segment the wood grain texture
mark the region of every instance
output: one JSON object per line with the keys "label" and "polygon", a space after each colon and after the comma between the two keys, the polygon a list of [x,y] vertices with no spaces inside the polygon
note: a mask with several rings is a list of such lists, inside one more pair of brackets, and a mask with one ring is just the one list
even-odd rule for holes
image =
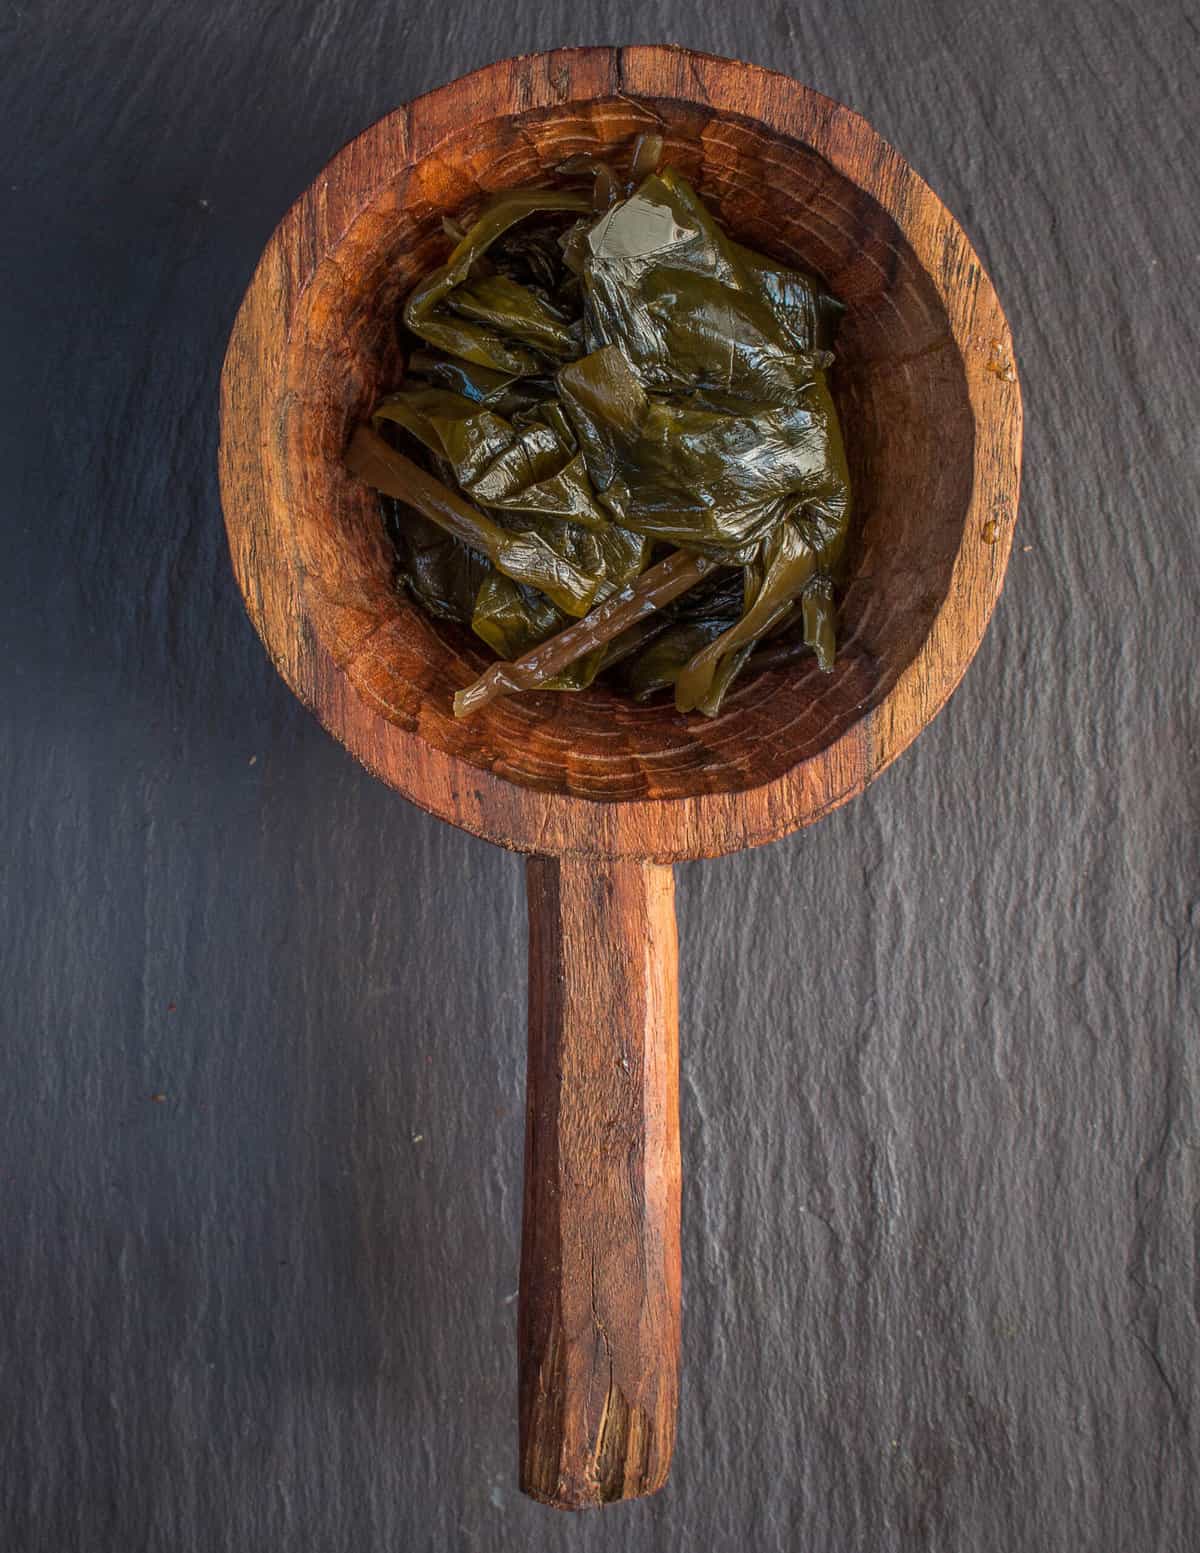
{"label": "wood grain texture", "polygon": [[667,1479],[676,1429],[680,1334],[680,1182],[677,955],[673,875],[668,867],[620,861],[601,868],[589,861],[531,858],[527,865],[530,970],[525,1197],[518,1341],[520,1376],[520,1482],[526,1494],[560,1508],[578,1509],[654,1493]]}
{"label": "wood grain texture", "polygon": [[[222,380],[221,486],[235,568],[255,624],[290,686],[371,770],[427,809],[492,841],[539,854],[675,859],[712,855],[778,838],[858,794],[940,708],[975,652],[1003,581],[1017,505],[1021,415],[1010,337],[993,289],[961,229],[919,177],[857,115],[791,80],[755,67],[669,47],[565,50],[501,62],[421,98],[369,129],[334,159],[283,220],[264,254],[233,331]],[[450,700],[487,663],[486,651],[463,630],[433,622],[397,593],[374,494],[345,475],[340,462],[351,428],[400,369],[393,319],[405,291],[443,254],[442,214],[463,215],[484,193],[534,181],[574,151],[619,149],[648,124],[664,130],[667,151],[738,237],[819,271],[848,307],[834,387],[845,423],[857,508],[854,570],[845,594],[838,669],[828,678],[809,660],[740,680],[717,720],[679,716],[670,705],[639,706],[608,690],[518,697],[456,722]]]}

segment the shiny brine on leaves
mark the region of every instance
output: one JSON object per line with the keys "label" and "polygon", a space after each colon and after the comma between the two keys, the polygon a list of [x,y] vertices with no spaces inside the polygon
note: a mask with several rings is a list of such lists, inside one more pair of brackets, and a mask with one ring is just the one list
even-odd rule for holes
{"label": "shiny brine on leaves", "polygon": [[827,381],[841,307],[813,278],[731,240],[686,180],[670,166],[659,169],[660,137],[642,136],[632,150],[627,180],[601,158],[577,155],[556,169],[562,186],[498,194],[467,226],[446,222],[453,250],[410,294],[402,318],[413,339],[404,379],[354,435],[347,467],[382,492],[401,584],[429,613],[468,625],[502,660],[456,699],[456,713],[467,715],[498,696],[536,689],[578,690],[603,674],[640,701],[672,689],[677,710],[716,716],[732,683],[749,667],[807,649],[831,672],[836,648],[835,586],[846,543],[852,503],[841,433]]}

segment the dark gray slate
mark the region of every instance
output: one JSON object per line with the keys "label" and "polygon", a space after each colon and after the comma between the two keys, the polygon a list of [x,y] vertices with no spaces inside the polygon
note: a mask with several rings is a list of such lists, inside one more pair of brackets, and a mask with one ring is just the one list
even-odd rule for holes
{"label": "dark gray slate", "polygon": [[[420,1549],[1026,1553],[1148,1553],[1200,1544],[1200,1079],[1198,1061],[1197,395],[1200,199],[1195,170],[1200,34],[1187,4],[726,3],[674,0],[427,4],[12,0],[0,10],[0,338],[3,342],[0,754],[0,1544],[7,1553],[357,1553]],[[524,1502],[514,1490],[514,1350],[524,1022],[522,869],[515,859],[423,816],[370,779],[292,702],[245,620],[226,557],[214,472],[217,371],[239,297],[276,218],[344,140],[396,103],[497,56],[568,42],[678,41],[785,69],[863,111],[959,214],[990,268],[1014,326],[1027,403],[1026,493],[1007,595],[966,685],[916,748],[863,798],[811,832],[758,853],[679,870],[683,962],[686,1354],[680,1438],[672,1485],[654,1501],[572,1519]]]}

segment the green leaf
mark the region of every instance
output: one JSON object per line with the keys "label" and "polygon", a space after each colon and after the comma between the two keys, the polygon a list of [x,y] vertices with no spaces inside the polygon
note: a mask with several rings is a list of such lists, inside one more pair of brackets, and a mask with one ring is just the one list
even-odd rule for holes
{"label": "green leaf", "polygon": [[513,341],[518,341],[545,355],[567,359],[580,355],[580,331],[572,328],[559,311],[529,288],[499,273],[468,280],[448,294],[448,306],[457,314],[490,327],[495,333]]}
{"label": "green leaf", "polygon": [[507,373],[521,374],[538,371],[539,357],[520,343],[509,342],[499,330],[454,314],[448,305],[455,290],[468,281],[473,266],[494,242],[516,224],[539,212],[582,212],[590,207],[586,197],[569,191],[516,190],[497,196],[475,221],[444,263],[417,285],[405,304],[404,321],[408,328],[428,344],[476,365]]}
{"label": "green leaf", "polygon": [[695,548],[714,557],[750,561],[760,544],[799,503],[811,504],[842,520],[848,516],[848,479],[832,404],[820,370],[812,369],[791,403],[730,403],[698,394],[686,402],[647,393],[621,347],[609,346],[560,370],[557,381],[599,499],[617,522],[652,539]]}

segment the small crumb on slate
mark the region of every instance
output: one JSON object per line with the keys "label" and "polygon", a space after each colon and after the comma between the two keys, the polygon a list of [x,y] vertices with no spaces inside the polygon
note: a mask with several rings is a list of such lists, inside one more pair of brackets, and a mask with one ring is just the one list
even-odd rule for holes
{"label": "small crumb on slate", "polygon": [[253,767],[257,761],[257,756],[254,755],[249,758],[248,764]]}
{"label": "small crumb on slate", "polygon": [[424,1134],[420,1133],[412,1134],[412,1143],[417,1144],[424,1140]]}
{"label": "small crumb on slate", "polygon": [[156,1093],[150,1097],[153,1102],[160,1104],[165,1103],[167,1099],[166,1093]]}

